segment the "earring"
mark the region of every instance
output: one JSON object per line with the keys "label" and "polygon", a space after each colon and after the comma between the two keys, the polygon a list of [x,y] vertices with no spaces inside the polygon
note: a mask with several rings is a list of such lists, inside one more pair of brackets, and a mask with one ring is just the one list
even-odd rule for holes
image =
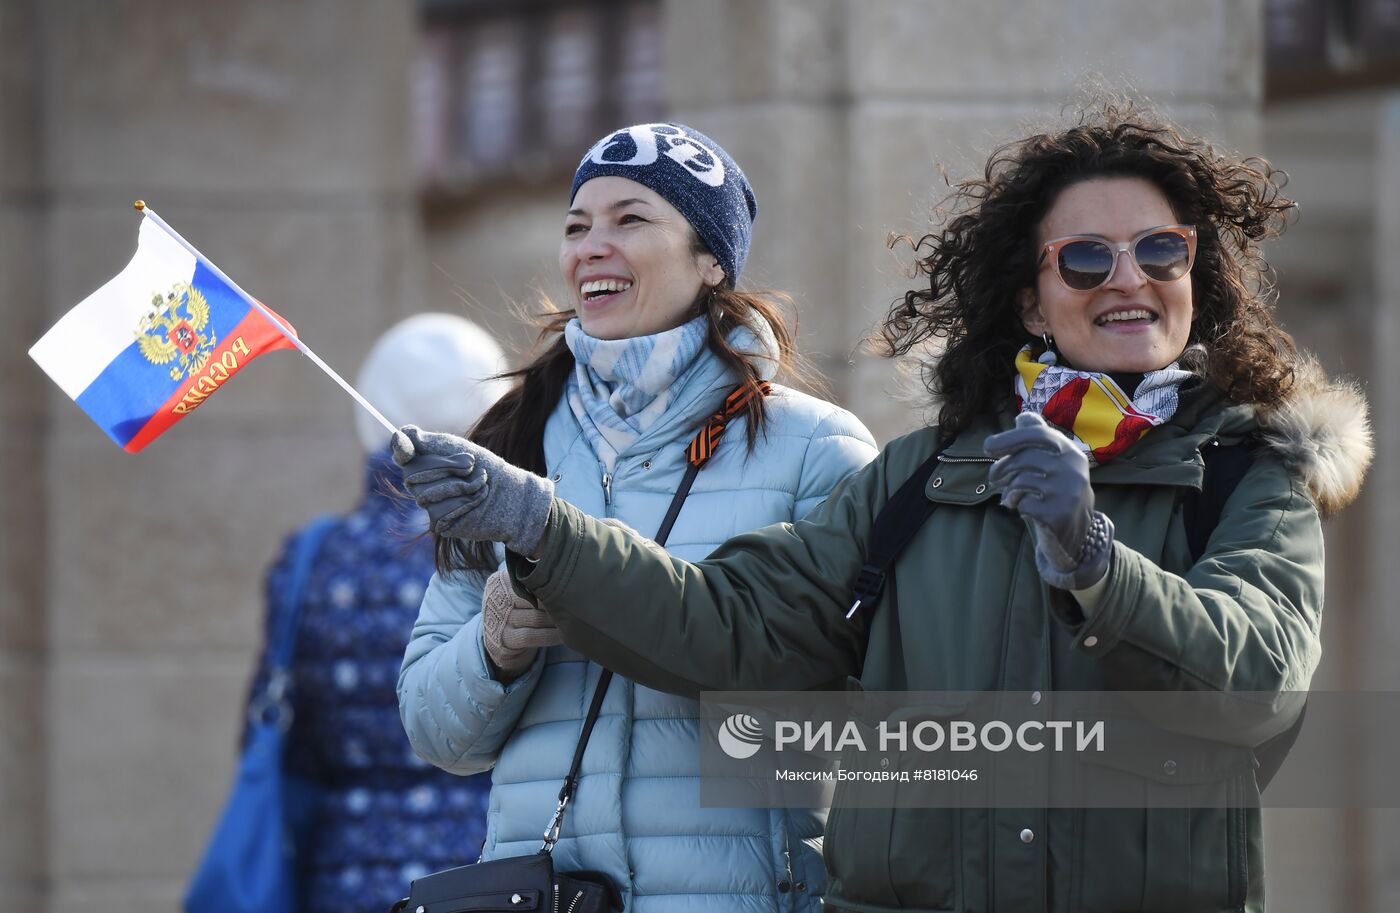
{"label": "earring", "polygon": [[1053,338],[1046,332],[1041,333],[1045,346],[1045,351],[1036,359],[1039,363],[1047,365],[1055,365],[1057,362],[1057,357],[1053,347],[1054,345]]}

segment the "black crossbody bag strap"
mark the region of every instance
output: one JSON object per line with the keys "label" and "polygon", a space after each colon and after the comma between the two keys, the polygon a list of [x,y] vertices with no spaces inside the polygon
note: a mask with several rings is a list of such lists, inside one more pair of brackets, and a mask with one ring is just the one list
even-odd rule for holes
{"label": "black crossbody bag strap", "polygon": [[[657,545],[664,546],[698,474],[716,453],[727,422],[744,409],[752,395],[767,395],[771,388],[765,383],[757,386],[742,385],[728,396],[724,410],[710,419],[688,448],[687,467],[654,539]],[[614,673],[604,667],[599,677],[586,715],[569,769],[561,788],[555,813],[544,835],[544,845],[540,852],[551,852],[561,829],[564,810],[577,788],[578,775],[589,738],[599,715],[604,698]]]}
{"label": "black crossbody bag strap", "polygon": [[[1250,437],[1236,444],[1224,446],[1214,445],[1202,449],[1204,464],[1202,488],[1200,492],[1188,492],[1182,503],[1182,515],[1192,560],[1197,562],[1205,552],[1211,535],[1219,523],[1224,505],[1254,463],[1253,449],[1257,442]],[[1305,700],[1297,718],[1290,727],[1254,749],[1258,765],[1255,775],[1261,793],[1275,777],[1301,732],[1307,708]]]}
{"label": "black crossbody bag strap", "polygon": [[866,559],[857,575],[853,588],[853,602],[846,617],[850,619],[862,605],[873,605],[880,597],[888,576],[899,556],[938,505],[925,496],[925,490],[947,445],[943,445],[908,478],[882,508],[875,519],[867,545]]}

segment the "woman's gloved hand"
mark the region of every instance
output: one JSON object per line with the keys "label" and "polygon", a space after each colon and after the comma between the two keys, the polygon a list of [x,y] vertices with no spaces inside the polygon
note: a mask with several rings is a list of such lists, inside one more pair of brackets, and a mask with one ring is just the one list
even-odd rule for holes
{"label": "woman's gloved hand", "polygon": [[1100,581],[1108,572],[1114,528],[1106,516],[1094,509],[1094,494],[1090,484],[1088,458],[1075,444],[1036,413],[1022,413],[1016,417],[1016,428],[986,438],[984,452],[995,460],[988,477],[990,483],[1002,488],[1001,504],[1017,512],[1030,523],[1036,539],[1036,564],[1041,575],[1051,586],[1080,591]]}
{"label": "woman's gloved hand", "polygon": [[484,588],[482,604],[482,641],[487,654],[500,673],[499,680],[506,684],[526,671],[533,662],[539,648],[562,644],[562,639],[556,626],[549,616],[515,593],[508,572],[502,568],[489,577]]}
{"label": "woman's gloved hand", "polygon": [[428,513],[431,530],[441,536],[477,541],[499,541],[512,551],[527,557],[535,557],[552,504],[554,488],[550,481],[508,463],[490,451],[455,435],[422,431],[415,425],[404,425],[391,439],[392,458],[402,471],[406,489]]}

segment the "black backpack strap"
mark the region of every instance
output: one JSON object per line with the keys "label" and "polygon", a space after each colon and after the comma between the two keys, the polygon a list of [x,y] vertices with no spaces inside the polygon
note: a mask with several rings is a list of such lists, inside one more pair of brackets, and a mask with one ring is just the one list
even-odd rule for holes
{"label": "black backpack strap", "polygon": [[1307,706],[1306,696],[1298,716],[1290,727],[1253,750],[1258,764],[1256,771],[1256,783],[1261,792],[1266,788],[1278,772],[1301,731],[1306,713]]}
{"label": "black backpack strap", "polygon": [[[1201,491],[1187,493],[1182,505],[1183,520],[1192,561],[1199,561],[1206,550],[1210,537],[1219,523],[1224,505],[1252,466],[1254,439],[1248,438],[1236,444],[1221,446],[1214,442],[1201,451],[1205,464]],[[1257,761],[1256,782],[1261,791],[1265,789],[1277,773],[1300,733],[1306,713],[1306,701],[1298,717],[1289,728],[1254,749]]]}
{"label": "black backpack strap", "polygon": [[875,519],[867,545],[866,559],[859,572],[853,587],[853,602],[846,616],[850,619],[862,605],[873,605],[880,597],[888,575],[899,556],[937,506],[925,496],[925,489],[947,445],[943,445],[908,478],[882,508]]}
{"label": "black backpack strap", "polygon": [[1200,560],[1219,521],[1224,505],[1253,464],[1253,439],[1247,438],[1239,443],[1222,447],[1215,441],[1201,450],[1204,463],[1202,489],[1198,492],[1188,492],[1182,504],[1183,519],[1189,548],[1193,563]]}

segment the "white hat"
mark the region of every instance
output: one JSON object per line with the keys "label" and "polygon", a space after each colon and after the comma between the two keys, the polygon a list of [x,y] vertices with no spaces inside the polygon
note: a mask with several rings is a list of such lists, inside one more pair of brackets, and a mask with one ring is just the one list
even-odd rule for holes
{"label": "white hat", "polygon": [[[373,345],[360,370],[356,383],[360,392],[396,426],[413,423],[427,430],[464,435],[509,387],[509,382],[491,378],[508,367],[500,345],[485,331],[463,317],[442,313],[427,313],[411,316],[387,330]],[[355,407],[357,433],[367,454],[387,448],[389,433],[363,408]]]}

